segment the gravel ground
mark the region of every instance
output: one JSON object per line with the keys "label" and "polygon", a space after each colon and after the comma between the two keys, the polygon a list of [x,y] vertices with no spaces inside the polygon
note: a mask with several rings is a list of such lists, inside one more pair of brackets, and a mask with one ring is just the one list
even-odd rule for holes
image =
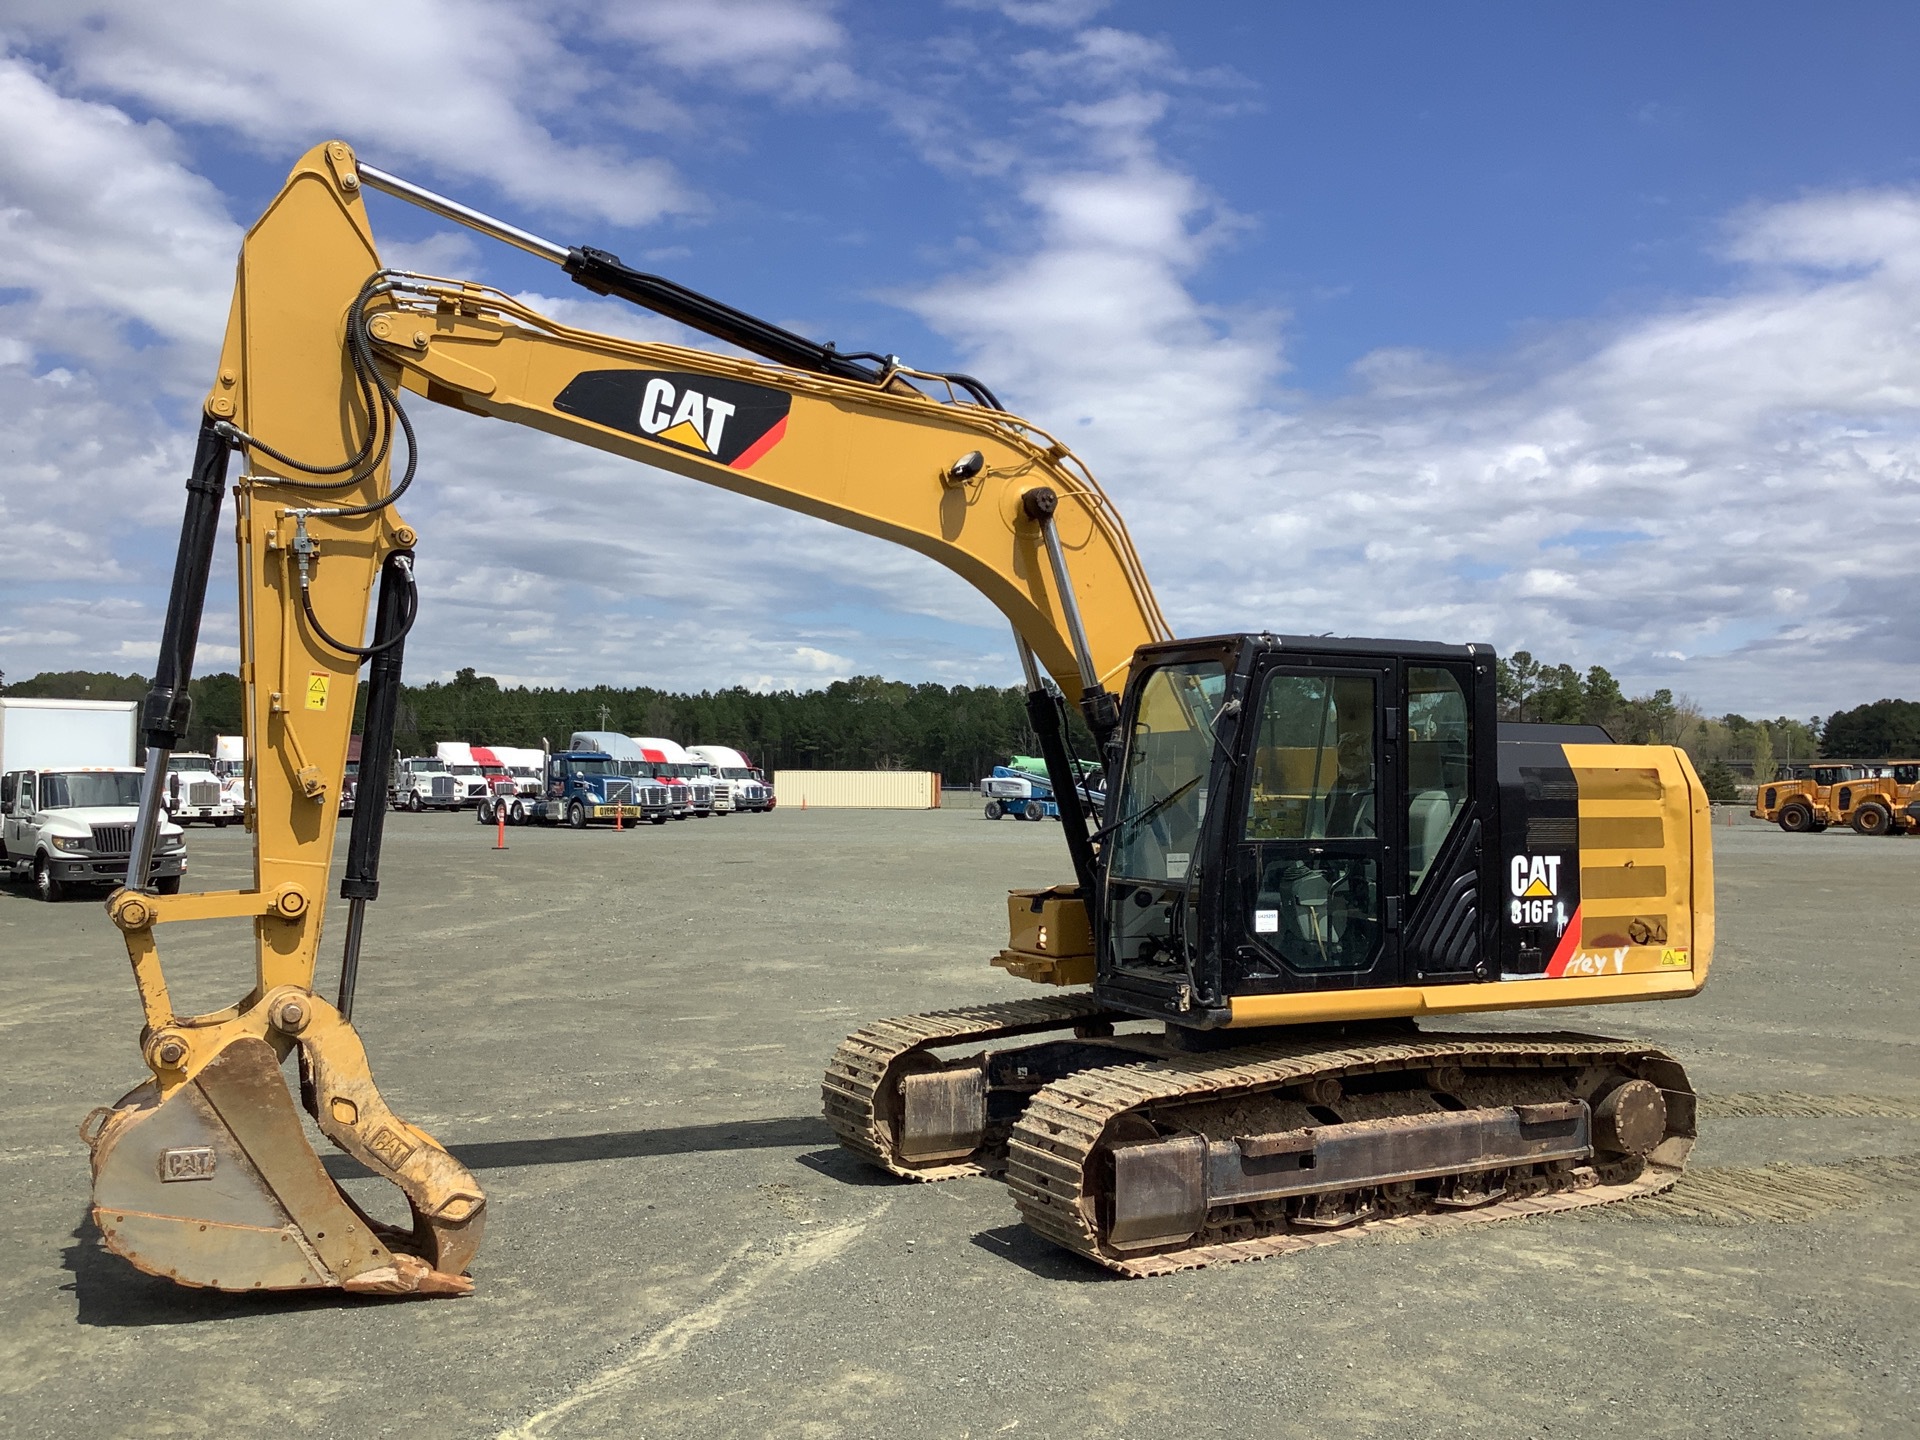
{"label": "gravel ground", "polygon": [[[1910,1436],[1920,1398],[1920,1061],[1916,1061],[1915,890],[1920,841],[1786,835],[1753,824],[1716,827],[1721,938],[1712,985],[1691,1002],[1499,1018],[1494,1027],[1585,1028],[1655,1042],[1687,1062],[1708,1109],[1692,1173],[1672,1197],[1595,1212],[1325,1248],[1304,1255],[1141,1282],[1119,1281],[1026,1237],[997,1184],[894,1185],[840,1158],[818,1113],[818,1073],[839,1037],[871,1017],[1038,993],[985,965],[1004,933],[1004,890],[1066,877],[1055,827],[983,822],[971,803],[928,813],[784,811],[616,833],[513,830],[504,854],[469,816],[393,816],[382,899],[371,912],[357,1016],[385,1094],[474,1165],[492,1199],[473,1298],[432,1304],[209,1295],[150,1280],[100,1249],[85,1219],[88,1179],[76,1121],[140,1079],[137,1004],[117,936],[95,903],[40,904],[22,887],[0,888],[6,1222],[0,1229],[0,1428],[19,1436],[1193,1436]],[[162,931],[163,953],[181,1008],[215,1009],[247,990],[252,956],[240,925]],[[248,878],[247,836],[195,830],[189,886],[224,889]],[[349,1187],[391,1214],[377,1181]]]}

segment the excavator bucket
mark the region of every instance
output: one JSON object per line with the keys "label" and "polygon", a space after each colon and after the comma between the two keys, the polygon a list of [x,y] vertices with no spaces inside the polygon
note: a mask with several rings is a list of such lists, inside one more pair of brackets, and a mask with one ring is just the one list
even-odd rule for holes
{"label": "excavator bucket", "polygon": [[[411,1167],[468,1183],[456,1196],[441,1190],[440,1216],[425,1214],[415,1193],[408,1193],[416,1224],[410,1233],[373,1221],[334,1183],[308,1140],[271,1044],[246,1035],[230,1041],[188,1079],[163,1096],[151,1080],[82,1124],[92,1151],[94,1220],[108,1248],[145,1271],[191,1286],[231,1291],[338,1289],[354,1293],[427,1297],[468,1295],[473,1282],[461,1272],[481,1240],[485,1203],[462,1167],[428,1137],[378,1108],[386,1121],[373,1136],[375,1162],[409,1192],[421,1188],[396,1171],[427,1150],[426,1164]],[[304,1088],[314,1094],[312,1056],[303,1052]],[[353,1105],[334,1094],[335,1107]]]}

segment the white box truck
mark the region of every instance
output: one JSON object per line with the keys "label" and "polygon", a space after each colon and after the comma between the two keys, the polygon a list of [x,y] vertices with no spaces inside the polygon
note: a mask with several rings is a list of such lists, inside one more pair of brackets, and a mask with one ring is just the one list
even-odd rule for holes
{"label": "white box truck", "polygon": [[[0,875],[30,879],[42,900],[57,901],[74,889],[111,886],[125,881],[143,779],[136,757],[137,703],[0,697]],[[162,820],[147,882],[162,893],[177,893],[186,867],[185,837],[180,825]]]}

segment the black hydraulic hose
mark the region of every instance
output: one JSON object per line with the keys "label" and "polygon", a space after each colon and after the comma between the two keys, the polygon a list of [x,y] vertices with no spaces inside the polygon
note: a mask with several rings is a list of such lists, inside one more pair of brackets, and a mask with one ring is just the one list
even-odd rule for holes
{"label": "black hydraulic hose", "polygon": [[347,325],[347,350],[368,422],[367,432],[355,454],[337,465],[317,466],[302,461],[227,423],[223,428],[235,441],[309,477],[354,471],[339,481],[289,477],[281,482],[311,491],[335,491],[356,486],[374,474],[389,456],[396,426],[406,439],[407,463],[399,481],[384,495],[362,505],[329,509],[325,513],[339,518],[370,514],[394,504],[409,488],[417,471],[417,441],[411,422],[392,387],[381,373],[368,329],[366,307],[385,278],[385,272],[377,272],[366,280],[349,310]]}
{"label": "black hydraulic hose", "polygon": [[367,279],[350,307],[347,325],[348,353],[368,423],[367,433],[352,457],[333,465],[313,465],[291,456],[228,423],[224,428],[240,443],[308,476],[333,475],[350,471],[357,472],[339,481],[301,480],[302,489],[331,490],[349,488],[365,480],[385,458],[391,443],[391,428],[385,425],[381,399],[388,394],[373,362],[371,346],[365,332],[364,307],[384,277],[379,271]]}
{"label": "black hydraulic hose", "polygon": [[346,942],[343,950],[338,1007],[342,1015],[350,1020],[357,977],[365,903],[378,898],[380,859],[392,762],[392,744],[400,695],[404,639],[418,608],[411,551],[395,551],[383,563],[377,599],[372,662],[369,668],[368,690],[354,810],[340,895],[350,902]]}
{"label": "black hydraulic hose", "polygon": [[[401,644],[410,632],[418,616],[417,588],[413,583],[410,570],[412,552],[395,552],[407,554],[409,562],[407,589],[408,599],[406,613],[398,633],[383,641],[377,628],[373,642],[364,647],[352,645],[334,638],[322,625],[312,605],[308,578],[302,575],[299,586],[302,609],[307,624],[324,644],[337,651],[364,661]],[[386,579],[383,574],[383,593]]]}

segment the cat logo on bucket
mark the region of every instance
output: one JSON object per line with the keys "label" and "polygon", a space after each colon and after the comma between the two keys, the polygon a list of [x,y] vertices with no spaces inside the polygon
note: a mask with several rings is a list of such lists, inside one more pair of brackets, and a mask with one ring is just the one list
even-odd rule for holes
{"label": "cat logo on bucket", "polygon": [[1565,906],[1559,901],[1559,873],[1563,858],[1559,855],[1521,855],[1513,856],[1509,869],[1509,921],[1516,926],[1554,924],[1556,936],[1566,928]]}
{"label": "cat logo on bucket", "polygon": [[715,376],[644,370],[599,370],[577,374],[553,401],[553,409],[739,470],[749,469],[784,438],[792,398],[786,392]]}

